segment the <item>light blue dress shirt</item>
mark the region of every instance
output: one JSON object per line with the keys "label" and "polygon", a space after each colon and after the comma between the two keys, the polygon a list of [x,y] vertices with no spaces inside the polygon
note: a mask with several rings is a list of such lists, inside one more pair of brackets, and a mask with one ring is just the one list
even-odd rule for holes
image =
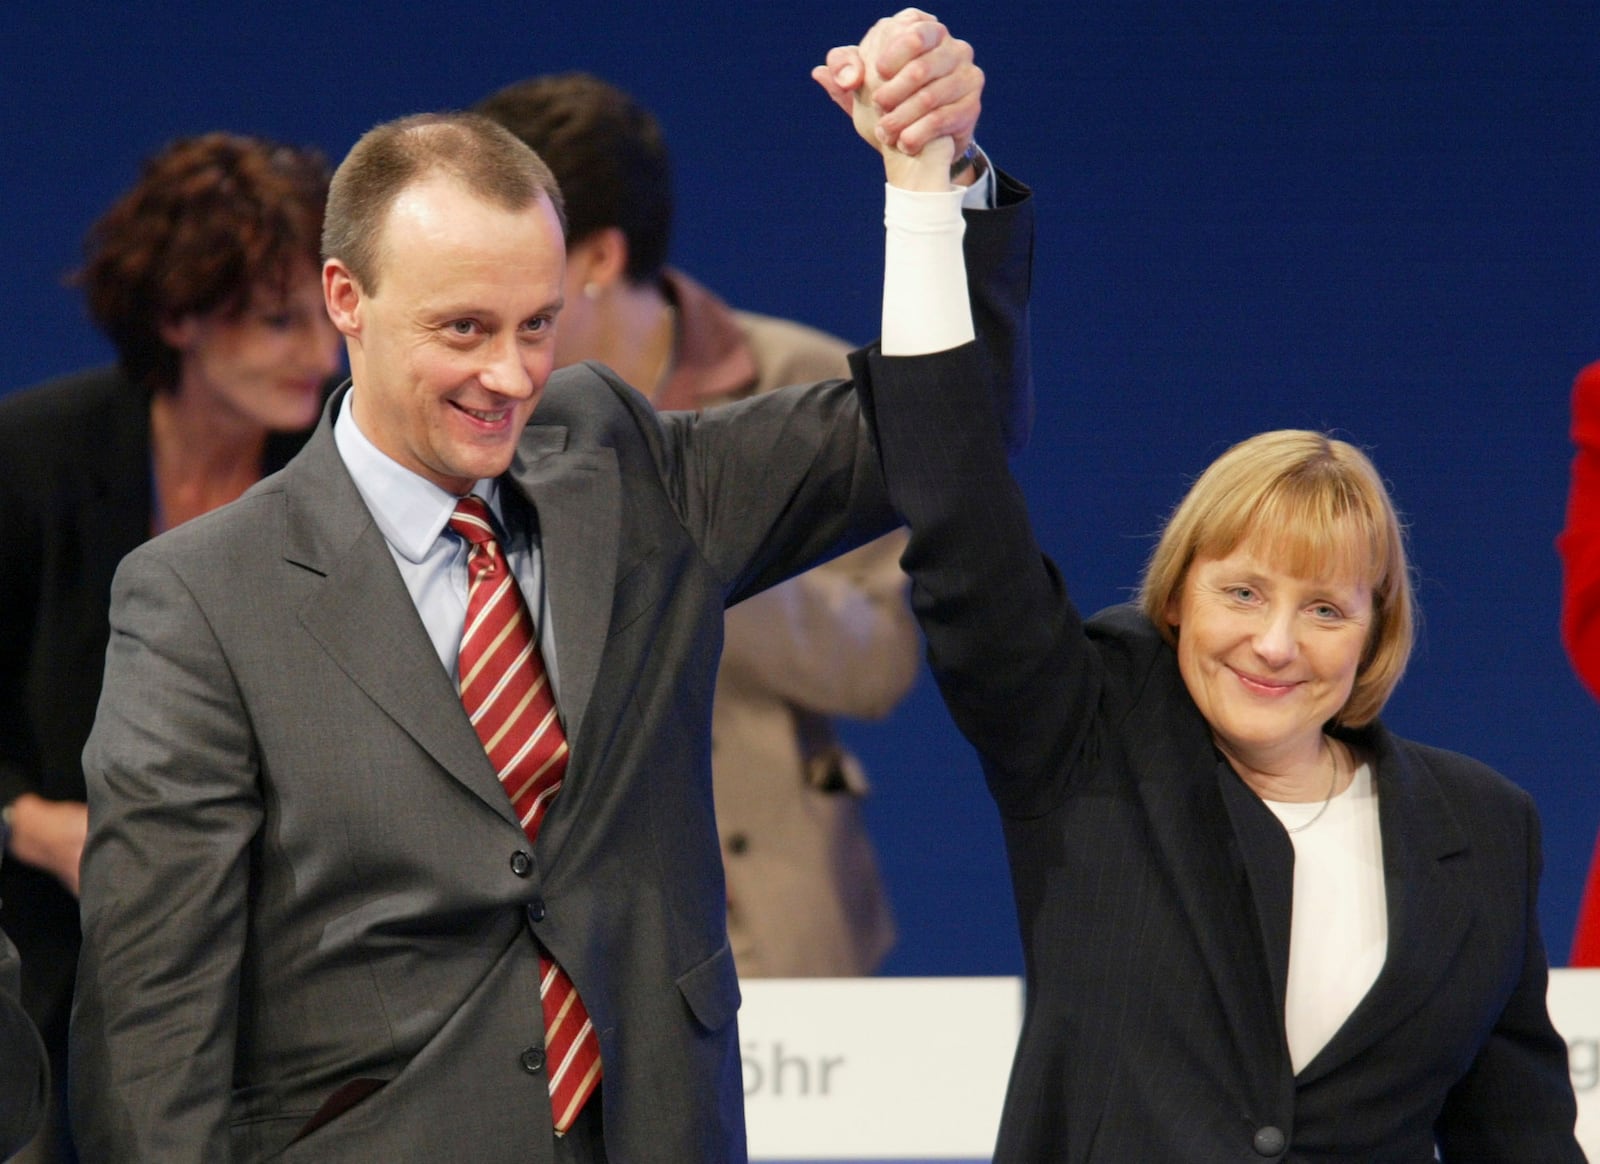
{"label": "light blue dress shirt", "polygon": [[[354,420],[351,405],[355,388],[343,398],[333,428],[337,449],[388,546],[434,648],[453,682],[457,679],[457,655],[465,621],[468,586],[466,541],[447,527],[458,498],[396,462],[373,445]],[[482,479],[472,491],[486,502],[496,523],[501,546],[531,612],[536,612],[540,650],[559,706],[560,690],[550,612],[537,529],[507,528],[498,480]]]}

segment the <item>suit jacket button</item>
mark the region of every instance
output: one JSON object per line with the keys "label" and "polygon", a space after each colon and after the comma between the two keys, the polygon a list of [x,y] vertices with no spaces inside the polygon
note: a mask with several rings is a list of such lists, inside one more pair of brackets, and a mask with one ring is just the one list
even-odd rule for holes
{"label": "suit jacket button", "polygon": [[530,1074],[538,1074],[545,1066],[545,1053],[543,1049],[538,1047],[529,1047],[521,1053],[520,1059],[523,1069]]}
{"label": "suit jacket button", "polygon": [[510,866],[515,875],[522,878],[526,878],[530,876],[533,870],[533,862],[531,857],[526,851],[518,850],[511,855]]}
{"label": "suit jacket button", "polygon": [[1264,1157],[1271,1157],[1279,1155],[1285,1150],[1287,1143],[1284,1133],[1277,1127],[1269,1125],[1261,1128],[1254,1135],[1252,1145],[1256,1153]]}
{"label": "suit jacket button", "polygon": [[526,906],[526,912],[530,921],[535,923],[543,921],[546,915],[546,905],[542,898],[535,898]]}

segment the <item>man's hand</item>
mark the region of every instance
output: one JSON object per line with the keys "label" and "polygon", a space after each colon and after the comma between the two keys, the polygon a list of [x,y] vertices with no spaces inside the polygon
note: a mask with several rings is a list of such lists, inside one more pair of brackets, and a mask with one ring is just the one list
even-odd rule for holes
{"label": "man's hand", "polygon": [[87,834],[87,806],[82,802],[48,800],[27,792],[13,801],[9,852],[21,863],[33,866],[53,875],[76,897],[79,893],[79,868]]}
{"label": "man's hand", "polygon": [[[984,76],[974,62],[971,45],[954,37],[932,16],[911,7],[876,23],[857,46],[840,46],[829,51],[826,64],[813,69],[812,76],[852,118],[860,135],[884,155],[891,182],[901,186],[909,183],[895,180],[897,170],[907,177],[920,177],[917,187],[926,188],[942,163],[947,180],[931,188],[948,189],[947,169],[954,156],[970,144],[978,120]],[[930,156],[919,158],[923,165],[912,172],[894,156],[919,157],[927,150]]]}

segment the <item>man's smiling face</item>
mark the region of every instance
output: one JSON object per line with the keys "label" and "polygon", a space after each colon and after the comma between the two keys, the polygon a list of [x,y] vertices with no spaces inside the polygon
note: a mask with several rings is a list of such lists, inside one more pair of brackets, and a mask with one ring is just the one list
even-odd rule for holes
{"label": "man's smiling face", "polygon": [[483,200],[453,178],[435,173],[404,189],[390,205],[379,240],[376,291],[368,292],[334,259],[325,266],[324,282],[330,313],[350,342],[354,416],[363,433],[386,455],[453,494],[465,494],[475,481],[505,472],[553,367],[555,322],[562,305],[565,252],[561,222],[545,196],[516,212]]}

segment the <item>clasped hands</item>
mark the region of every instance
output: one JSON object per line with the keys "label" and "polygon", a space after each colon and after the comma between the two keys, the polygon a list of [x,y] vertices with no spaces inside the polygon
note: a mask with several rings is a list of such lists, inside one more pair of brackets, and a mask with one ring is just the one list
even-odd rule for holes
{"label": "clasped hands", "polygon": [[972,45],[953,36],[937,19],[919,9],[909,8],[877,22],[857,45],[834,47],[811,75],[850,116],[859,134],[883,156],[887,178],[894,185],[915,190],[949,190],[951,162],[971,144],[980,112],[984,74],[974,62]]}

